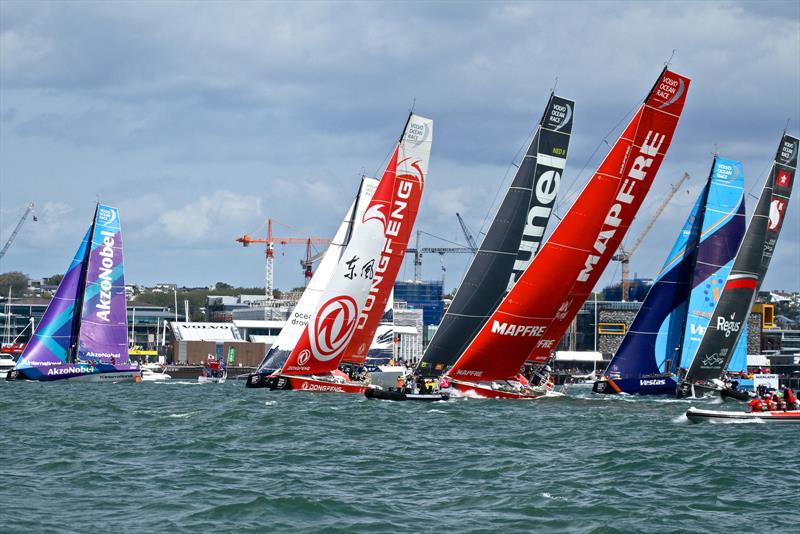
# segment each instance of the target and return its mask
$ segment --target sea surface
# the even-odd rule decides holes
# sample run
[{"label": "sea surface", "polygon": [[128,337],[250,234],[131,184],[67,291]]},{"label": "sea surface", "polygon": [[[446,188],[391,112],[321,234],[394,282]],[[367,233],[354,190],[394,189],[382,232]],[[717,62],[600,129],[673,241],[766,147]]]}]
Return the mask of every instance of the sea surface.
[{"label": "sea surface", "polygon": [[609,397],[573,389],[567,398],[534,401],[466,400],[432,403],[372,401],[355,395],[249,390],[236,380],[220,385],[176,382],[136,384],[0,383],[0,449],[2,456],[0,533],[76,532],[133,533],[182,532],[494,532],[796,532],[800,524],[798,426],[757,423],[691,424],[682,415],[689,406],[720,407],[711,401]]}]

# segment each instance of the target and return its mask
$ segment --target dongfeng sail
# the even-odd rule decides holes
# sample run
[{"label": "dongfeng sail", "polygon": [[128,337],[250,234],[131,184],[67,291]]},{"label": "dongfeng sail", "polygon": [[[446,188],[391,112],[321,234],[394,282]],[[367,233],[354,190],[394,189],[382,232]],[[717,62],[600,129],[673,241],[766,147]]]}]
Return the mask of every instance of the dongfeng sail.
[{"label": "dongfeng sail", "polygon": [[389,297],[411,230],[415,220],[427,172],[434,124],[430,119],[411,114],[400,140],[392,154],[378,186],[338,263],[314,313],[281,370],[274,377],[274,389],[292,389],[362,393],[367,385],[348,382],[337,369],[347,350],[352,356],[368,350]]},{"label": "dongfeng sail", "polygon": [[529,393],[517,376],[526,360],[542,364],[549,360],[559,341],[613,255],[647,194],[670,144],[683,108],[691,80],[665,68],[645,100],[561,222],[476,336],[446,375],[455,389],[481,396],[509,398],[529,398],[538,395]]},{"label": "dongfeng sail", "polygon": [[360,221],[377,187],[378,179],[363,177],[357,195],[346,214],[312,278],[275,341],[268,351],[258,369],[248,378],[247,387],[268,387],[267,377],[282,367],[300,338],[316,308],[322,295],[331,279],[333,272],[341,257],[342,252],[349,241],[357,221]]},{"label": "dongfeng sail", "polygon": [[664,264],[620,346],[600,380],[594,384],[594,391],[600,393],[657,394],[674,395],[677,385],[679,368],[690,366],[700,333],[705,331],[710,316],[744,234],[745,222],[744,179],[741,162],[715,157],[709,177]]},{"label": "dongfeng sail", "polygon": [[68,379],[121,381],[134,379],[141,374],[138,365],[130,363],[128,352],[127,323],[121,229],[118,209],[98,203],[93,220],[42,319],[16,365],[6,378],[48,381]]},{"label": "dongfeng sail", "polygon": [[539,249],[555,202],[566,161],[575,108],[574,101],[551,94],[537,129],[512,182],[486,234],[437,330],[426,349],[415,373],[427,377],[440,376],[462,353],[506,293],[515,283]]},{"label": "dongfeng sail", "polygon": [[688,395],[700,388],[717,388],[709,384],[721,377],[728,366],[741,335],[756,296],[769,266],[786,213],[796,171],[798,154],[798,138],[784,133],[780,141],[775,159],[744,237],[707,328],[699,344],[696,355],[680,385],[678,395]]}]

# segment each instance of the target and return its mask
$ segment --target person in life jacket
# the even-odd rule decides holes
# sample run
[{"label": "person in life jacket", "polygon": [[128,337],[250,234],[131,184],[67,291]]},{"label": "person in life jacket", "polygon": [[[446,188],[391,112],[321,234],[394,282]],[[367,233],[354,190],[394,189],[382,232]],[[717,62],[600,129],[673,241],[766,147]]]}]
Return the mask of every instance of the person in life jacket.
[{"label": "person in life jacket", "polygon": [[763,404],[761,399],[757,397],[748,402],[748,406],[750,407],[751,412],[762,412],[763,410]]},{"label": "person in life jacket", "polygon": [[798,400],[792,388],[787,386],[784,391],[784,397],[786,404],[786,410],[798,410]]}]

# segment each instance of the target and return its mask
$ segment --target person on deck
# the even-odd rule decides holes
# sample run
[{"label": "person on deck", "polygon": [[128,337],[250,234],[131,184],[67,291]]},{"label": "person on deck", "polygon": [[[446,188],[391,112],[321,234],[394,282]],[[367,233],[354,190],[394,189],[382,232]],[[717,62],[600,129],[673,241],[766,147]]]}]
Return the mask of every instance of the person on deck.
[{"label": "person on deck", "polygon": [[762,412],[763,410],[762,400],[760,398],[756,397],[748,402],[748,406],[750,407],[751,412]]},{"label": "person on deck", "polygon": [[784,391],[784,397],[786,404],[786,410],[798,410],[798,400],[792,388],[787,386]]}]

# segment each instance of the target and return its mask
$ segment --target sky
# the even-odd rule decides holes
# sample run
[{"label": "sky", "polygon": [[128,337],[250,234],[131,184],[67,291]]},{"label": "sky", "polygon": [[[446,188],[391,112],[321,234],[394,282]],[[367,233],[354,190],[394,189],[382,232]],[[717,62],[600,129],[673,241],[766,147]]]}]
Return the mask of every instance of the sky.
[{"label": "sky", "polygon": [[[459,211],[477,238],[488,224],[554,86],[560,95],[576,100],[572,140],[556,213],[561,216],[596,168],[632,110],[643,100],[670,56],[672,69],[693,79],[685,108],[672,144],[651,191],[624,243],[632,245],[669,189],[687,171],[690,175],[631,259],[631,274],[654,277],[709,173],[713,153],[743,161],[750,214],[788,119],[789,133],[800,135],[800,2],[791,1],[733,2],[113,2],[22,2],[0,1],[0,243],[5,243],[29,201],[36,204],[37,223],[29,219],[0,264],[0,272],[18,270],[36,278],[64,272],[91,220],[96,201],[120,207],[125,241],[126,282],[149,285],[164,282],[197,287],[221,281],[244,286],[264,286],[264,254],[256,245],[244,250],[234,239],[245,233],[264,236],[268,216],[284,224],[274,230],[282,236],[333,236],[363,173],[379,176],[411,110],[435,120],[432,156],[417,228],[451,241],[465,243],[455,215]],[[791,206],[763,288],[800,291],[800,206]],[[424,258],[423,279],[444,279],[448,291],[458,284],[470,256],[456,254]],[[302,246],[277,247],[275,287],[302,286]],[[610,263],[597,289],[620,279],[619,264]],[[402,280],[414,276],[410,256],[399,273]],[[424,235],[422,246],[448,246],[447,242]]]}]

